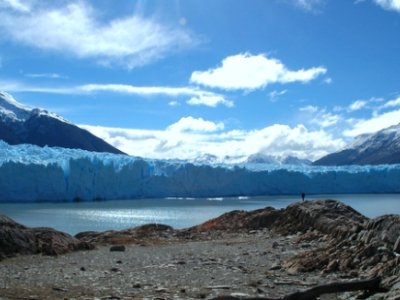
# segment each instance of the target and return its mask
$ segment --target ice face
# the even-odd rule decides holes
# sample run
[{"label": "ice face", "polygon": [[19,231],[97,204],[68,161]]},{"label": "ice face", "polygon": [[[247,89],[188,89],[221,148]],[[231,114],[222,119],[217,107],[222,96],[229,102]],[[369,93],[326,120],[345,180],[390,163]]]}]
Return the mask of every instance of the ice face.
[{"label": "ice face", "polygon": [[346,166],[332,167],[297,165],[292,166],[253,164],[231,165],[216,165],[212,166],[187,163],[179,161],[148,160],[129,156],[104,153],[97,153],[73,149],[41,147],[30,145],[11,146],[0,140],[0,201],[60,201],[106,199],[148,198],[169,197],[208,197],[298,194],[302,192],[310,194],[349,193],[400,193],[400,165],[356,166]]}]

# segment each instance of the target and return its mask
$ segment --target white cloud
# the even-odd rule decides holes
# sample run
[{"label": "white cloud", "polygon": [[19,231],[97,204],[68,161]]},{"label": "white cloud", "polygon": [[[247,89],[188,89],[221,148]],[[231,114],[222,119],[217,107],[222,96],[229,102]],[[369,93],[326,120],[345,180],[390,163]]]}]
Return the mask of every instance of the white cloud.
[{"label": "white cloud", "polygon": [[383,105],[383,108],[390,108],[398,106],[400,106],[400,97],[397,98],[393,100],[391,100],[387,102]]},{"label": "white cloud", "polygon": [[177,122],[169,126],[168,126],[167,130],[178,132],[185,132],[189,131],[198,132],[213,132],[218,131],[224,129],[224,125],[222,122],[216,123],[202,119],[203,118],[194,118],[190,116],[188,117],[184,117],[182,118]]},{"label": "white cloud", "polygon": [[[88,2],[74,2],[61,7],[45,8],[39,6],[28,13],[11,13],[4,11],[0,13],[0,33],[10,39],[28,46],[44,50],[52,51],[81,58],[94,58],[99,64],[118,66],[130,69],[149,63],[177,50],[195,45],[199,42],[191,33],[182,27],[173,27],[161,24],[154,19],[144,17],[137,15],[111,20],[106,23],[101,21],[94,7],[90,6]],[[16,5],[21,1],[7,1]]]},{"label": "white cloud", "polygon": [[222,95],[202,90],[196,88],[186,87],[139,87],[130,85],[114,84],[90,84],[86,85],[80,86],[76,89],[86,92],[108,91],[111,92],[124,93],[142,95],[154,95],[181,96],[192,96],[187,102],[187,104],[192,105],[203,105],[211,107],[215,107],[219,105],[224,105],[228,107],[232,107],[234,105],[232,101],[228,100]]},{"label": "white cloud", "polygon": [[330,127],[337,124],[341,119],[342,118],[338,115],[327,112],[328,113],[323,113],[318,115],[313,119],[310,122],[318,125],[324,128]]},{"label": "white cloud", "polygon": [[325,0],[294,0],[294,4],[298,7],[305,11],[310,12],[315,12],[313,13],[320,12],[320,11],[322,7],[325,3]]},{"label": "white cloud", "polygon": [[308,116],[309,120],[308,123],[318,125],[319,127],[324,128],[330,127],[337,124],[342,118],[340,115],[329,112],[324,108],[320,108],[316,106],[309,105],[307,106],[298,108],[300,112],[308,113],[311,116]]},{"label": "white cloud", "polygon": [[301,112],[314,113],[315,113],[320,109],[316,106],[310,105],[306,105],[308,106],[302,107],[299,109]]},{"label": "white cloud", "polygon": [[227,57],[222,61],[222,65],[214,69],[210,69],[206,71],[196,71],[191,74],[190,82],[215,88],[219,88],[229,90],[235,90],[239,89],[250,90],[259,89],[273,83],[308,82],[327,72],[327,69],[323,67],[313,67],[309,69],[302,69],[295,71],[290,70],[280,61],[273,58],[268,58],[265,54],[252,55],[247,53]]},{"label": "white cloud", "polygon": [[306,69],[302,69],[295,71],[284,70],[281,75],[280,83],[281,81],[281,83],[300,82],[308,82],[327,72],[327,69],[323,67],[312,67],[314,68]]},{"label": "white cloud", "polygon": [[201,119],[186,117],[163,130],[147,130],[112,128],[83,125],[82,127],[90,131],[125,152],[135,156],[163,159],[193,159],[210,154],[216,156],[220,162],[226,161],[227,157],[234,158],[238,161],[243,161],[250,155],[260,152],[271,155],[283,156],[294,155],[301,158],[316,159],[329,153],[341,149],[345,144],[343,140],[334,138],[322,130],[316,131],[309,131],[303,124],[293,127],[277,124],[257,130],[224,130],[223,123],[217,123]]},{"label": "white cloud", "polygon": [[29,12],[31,9],[29,5],[28,6],[27,1],[23,1],[25,2],[18,0],[0,0],[0,8],[3,7],[8,7],[13,9],[14,10],[22,12]]},{"label": "white cloud", "polygon": [[364,100],[358,100],[354,102],[349,106],[348,110],[351,111],[355,111],[359,110],[363,108],[367,105],[368,102]]},{"label": "white cloud", "polygon": [[[10,92],[34,92],[43,93],[66,94],[91,94],[101,92],[106,92],[127,94],[143,96],[153,96],[162,95],[170,97],[182,97],[186,96],[191,98],[186,103],[190,105],[205,105],[211,107],[215,107],[219,105],[224,105],[231,108],[234,104],[232,101],[226,99],[223,95],[191,87],[176,87],[154,86],[138,86],[123,84],[89,84],[66,87],[37,87],[14,81],[0,81],[0,85],[3,90]],[[176,99],[168,103],[171,106],[175,106],[179,104]]]},{"label": "white cloud", "polygon": [[345,136],[354,137],[362,134],[369,133],[373,133],[390,126],[399,124],[400,116],[400,109],[380,114],[375,114],[372,118],[365,120],[359,120],[354,124],[353,128],[344,131],[343,133]]},{"label": "white cloud", "polygon": [[278,101],[279,97],[285,95],[287,92],[287,90],[283,90],[279,91],[277,90],[273,90],[275,91],[271,91],[269,94],[268,93],[269,99],[271,102],[275,102]]},{"label": "white cloud", "polygon": [[24,74],[24,76],[31,78],[42,78],[59,79],[64,79],[69,78],[66,76],[61,74],[55,73],[30,73],[28,74]]},{"label": "white cloud", "polygon": [[181,104],[177,101],[173,100],[174,101],[170,101],[168,104],[168,105],[173,107],[178,106]]},{"label": "white cloud", "polygon": [[192,105],[203,105],[211,107],[215,107],[221,104],[226,106],[229,107],[233,107],[234,103],[230,100],[226,100],[222,95],[212,94],[204,94],[196,96],[195,96],[191,98],[187,101],[187,104]]},{"label": "white cloud", "polygon": [[399,12],[400,12],[400,0],[374,0],[374,2],[383,8],[389,10],[393,10]]},{"label": "white cloud", "polygon": [[133,94],[146,96],[157,95],[166,95],[174,97],[181,95],[198,95],[207,92],[200,90],[187,87],[174,87],[152,86],[138,86],[123,84],[86,84],[70,88],[72,93],[84,93],[107,92],[120,93],[129,94]]}]

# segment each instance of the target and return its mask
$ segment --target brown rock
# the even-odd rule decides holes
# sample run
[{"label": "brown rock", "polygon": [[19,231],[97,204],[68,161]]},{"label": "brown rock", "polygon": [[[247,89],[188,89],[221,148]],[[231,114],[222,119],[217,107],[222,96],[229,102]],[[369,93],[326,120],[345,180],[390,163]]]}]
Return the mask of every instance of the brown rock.
[{"label": "brown rock", "polygon": [[94,248],[90,243],[83,242],[65,233],[60,232],[50,228],[29,228],[17,223],[11,219],[5,216],[0,214],[0,259],[14,256],[18,254],[35,254],[39,253],[47,255],[57,255],[77,250],[92,249]]},{"label": "brown rock", "polygon": [[187,229],[185,233],[190,233],[207,232],[219,230],[227,231],[250,230],[256,230],[264,228],[272,229],[282,234],[295,234],[298,232],[308,232],[313,230],[325,234],[334,235],[343,239],[361,230],[368,219],[350,207],[340,202],[333,200],[319,200],[315,201],[308,201],[295,203],[289,206],[285,209],[278,210],[270,207],[249,212],[243,211],[233,211],[194,227]]}]

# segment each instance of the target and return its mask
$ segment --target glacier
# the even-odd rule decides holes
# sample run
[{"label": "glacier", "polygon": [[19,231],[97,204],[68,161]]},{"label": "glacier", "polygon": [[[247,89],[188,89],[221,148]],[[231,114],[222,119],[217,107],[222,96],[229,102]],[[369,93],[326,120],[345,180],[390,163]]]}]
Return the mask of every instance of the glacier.
[{"label": "glacier", "polygon": [[197,164],[174,160],[154,160],[115,154],[90,152],[82,150],[51,147],[40,147],[26,144],[12,146],[0,140],[0,202],[67,201],[81,201],[122,199],[179,197],[213,197],[299,194],[303,191],[307,194],[375,193],[400,193],[400,165],[348,166],[270,165],[266,164],[212,165]]}]

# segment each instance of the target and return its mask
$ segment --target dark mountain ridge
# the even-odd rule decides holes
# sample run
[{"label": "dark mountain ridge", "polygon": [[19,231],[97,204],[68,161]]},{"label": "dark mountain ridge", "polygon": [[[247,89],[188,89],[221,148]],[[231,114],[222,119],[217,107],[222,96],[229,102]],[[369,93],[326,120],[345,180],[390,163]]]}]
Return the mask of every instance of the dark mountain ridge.
[{"label": "dark mountain ridge", "polygon": [[40,109],[34,109],[19,103],[10,95],[0,91],[0,138],[9,144],[13,145],[20,144],[32,144],[40,146],[61,147],[79,149],[96,152],[106,152],[118,154],[123,154],[123,152],[114,147],[87,131],[67,121],[61,117],[53,113]]},{"label": "dark mountain ridge", "polygon": [[367,165],[390,164],[400,164],[400,124],[399,124],[381,130],[375,133],[364,135],[357,137],[353,143],[347,146],[347,148],[338,152],[330,154],[314,162],[313,165]]}]

